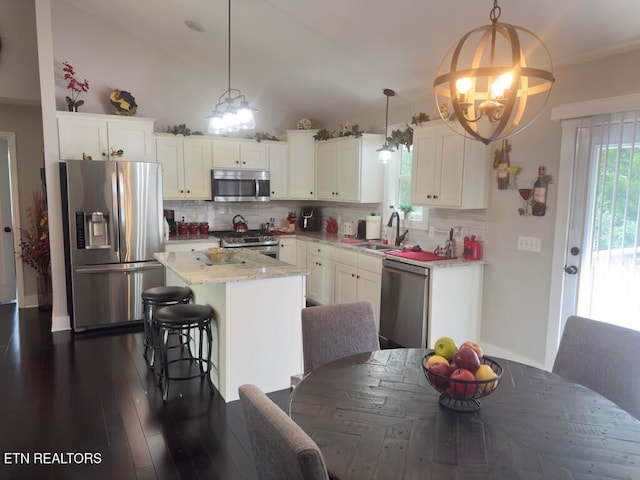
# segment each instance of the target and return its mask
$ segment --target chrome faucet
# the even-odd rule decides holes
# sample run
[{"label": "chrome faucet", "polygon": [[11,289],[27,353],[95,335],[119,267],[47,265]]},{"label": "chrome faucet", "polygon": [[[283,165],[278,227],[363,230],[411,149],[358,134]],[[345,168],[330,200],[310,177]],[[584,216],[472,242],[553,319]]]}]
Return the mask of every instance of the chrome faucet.
[{"label": "chrome faucet", "polygon": [[396,229],[395,242],[395,246],[400,246],[405,239],[408,233],[408,229],[400,236],[400,220],[399,213],[394,210],[389,219],[387,226],[391,228],[393,226],[393,222],[394,216],[396,219]]}]

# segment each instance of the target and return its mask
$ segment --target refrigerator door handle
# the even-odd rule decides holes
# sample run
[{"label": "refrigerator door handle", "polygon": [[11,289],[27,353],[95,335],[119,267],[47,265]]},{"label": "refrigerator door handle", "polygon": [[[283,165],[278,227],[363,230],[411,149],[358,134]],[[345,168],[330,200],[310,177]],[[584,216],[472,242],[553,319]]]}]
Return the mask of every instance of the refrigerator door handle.
[{"label": "refrigerator door handle", "polygon": [[118,203],[118,215],[119,221],[118,242],[122,251],[120,257],[120,261],[123,261],[127,255],[125,232],[126,232],[127,220],[125,197],[124,175],[119,165],[116,167],[117,181],[117,190],[118,194],[116,198]]},{"label": "refrigerator door handle", "polygon": [[255,192],[256,190],[255,198],[257,199],[260,195],[260,189],[259,182],[258,178],[255,178]]},{"label": "refrigerator door handle", "polygon": [[77,267],[73,270],[80,274],[91,274],[114,273],[122,272],[123,273],[138,272],[140,271],[156,269],[163,266],[160,262],[152,261],[154,262],[144,262],[143,264],[137,263],[115,264],[110,265],[88,266]]},{"label": "refrigerator door handle", "polygon": [[119,216],[118,207],[118,186],[117,177],[118,173],[117,168],[112,174],[112,180],[111,184],[112,188],[112,214],[111,223],[113,227],[112,240],[114,252],[117,254],[119,253],[119,249],[120,225],[118,220]]}]

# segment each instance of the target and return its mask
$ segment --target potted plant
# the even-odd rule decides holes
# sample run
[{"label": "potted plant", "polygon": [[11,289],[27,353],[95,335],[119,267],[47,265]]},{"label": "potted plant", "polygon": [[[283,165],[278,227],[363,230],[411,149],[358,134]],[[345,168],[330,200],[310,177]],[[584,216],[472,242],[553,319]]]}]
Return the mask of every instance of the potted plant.
[{"label": "potted plant", "polygon": [[78,100],[80,93],[89,91],[89,82],[85,79],[81,82],[76,79],[74,68],[67,62],[63,62],[64,79],[68,82],[67,87],[71,92],[71,96],[66,96],[65,98],[69,111],[77,111],[78,107],[84,104],[84,100]]}]

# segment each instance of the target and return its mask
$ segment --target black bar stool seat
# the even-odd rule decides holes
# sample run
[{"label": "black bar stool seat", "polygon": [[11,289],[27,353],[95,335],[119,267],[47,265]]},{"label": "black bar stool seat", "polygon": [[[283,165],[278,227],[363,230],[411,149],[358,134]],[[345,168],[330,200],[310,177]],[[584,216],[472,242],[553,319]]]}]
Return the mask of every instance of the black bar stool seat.
[{"label": "black bar stool seat", "polygon": [[156,308],[164,306],[179,304],[187,304],[192,302],[194,297],[193,291],[189,287],[169,286],[160,286],[147,289],[142,293],[142,299],[144,315],[144,329],[145,333],[144,344],[144,357],[149,367],[154,369],[155,359],[155,351],[157,348],[155,337],[155,328],[153,324],[153,314]]},{"label": "black bar stool seat", "polygon": [[[163,396],[163,402],[167,402],[170,380],[186,380],[200,377],[201,381],[206,380],[209,386],[211,394],[215,393],[210,373],[212,365],[211,359],[212,347],[212,322],[215,322],[215,315],[213,310],[210,306],[193,304],[176,304],[159,308],[154,313],[153,321],[158,333],[159,348],[162,367],[160,374],[160,384]],[[185,336],[187,343],[193,341],[198,348],[195,357],[192,350],[188,349],[189,355],[169,359],[169,336],[173,333],[179,333]],[[197,373],[189,367],[187,373],[183,371],[181,375],[174,374],[170,371],[169,365],[182,362],[192,364],[197,363]],[[199,332],[196,339],[193,335],[194,331]]]}]

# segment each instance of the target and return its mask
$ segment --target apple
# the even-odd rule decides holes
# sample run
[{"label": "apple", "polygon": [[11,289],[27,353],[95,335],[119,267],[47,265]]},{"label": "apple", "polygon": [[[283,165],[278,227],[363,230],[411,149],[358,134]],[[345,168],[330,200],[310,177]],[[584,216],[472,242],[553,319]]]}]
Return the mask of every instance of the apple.
[{"label": "apple", "polygon": [[449,380],[445,377],[449,377],[451,371],[448,363],[439,362],[435,362],[428,366],[429,378],[430,383],[438,390],[442,392],[446,390],[449,385]]},{"label": "apple", "polygon": [[467,346],[462,346],[454,353],[452,359],[458,368],[469,370],[473,373],[479,368],[481,364],[477,354],[473,349]]},{"label": "apple", "polygon": [[[485,363],[478,368],[474,374],[475,378],[480,381],[489,380],[496,378],[497,376],[490,366]],[[486,395],[497,387],[498,381],[489,382],[478,385],[478,391]]]},{"label": "apple", "polygon": [[[475,378],[472,372],[463,368],[459,368],[452,372],[449,377],[450,379],[449,386],[446,393],[451,398],[461,400],[471,396],[476,390]],[[470,381],[471,383],[462,382],[464,381]],[[462,381],[456,381],[461,379]]]},{"label": "apple", "polygon": [[457,347],[453,339],[449,337],[439,337],[434,344],[434,350],[436,354],[445,358],[450,361],[453,355],[457,349]]},{"label": "apple", "polygon": [[449,365],[449,361],[446,358],[439,355],[431,355],[427,360],[426,365],[427,367],[433,363],[440,362]]},{"label": "apple", "polygon": [[471,348],[475,351],[478,356],[479,360],[482,361],[483,356],[483,352],[481,347],[477,343],[469,341],[467,341],[460,345],[462,346],[467,346]]}]

